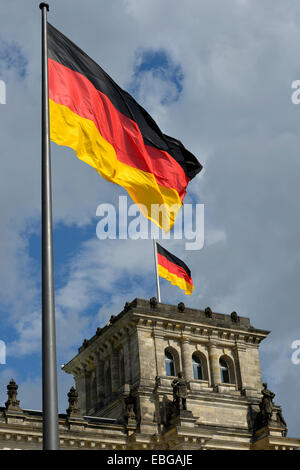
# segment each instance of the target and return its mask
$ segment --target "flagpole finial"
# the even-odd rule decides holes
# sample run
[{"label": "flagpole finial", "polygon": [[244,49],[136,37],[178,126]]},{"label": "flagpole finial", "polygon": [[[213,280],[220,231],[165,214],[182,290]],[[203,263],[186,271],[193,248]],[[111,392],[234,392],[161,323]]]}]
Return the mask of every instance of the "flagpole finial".
[{"label": "flagpole finial", "polygon": [[49,4],[44,2],[40,3],[39,8],[42,10],[45,6],[48,12],[49,10]]}]

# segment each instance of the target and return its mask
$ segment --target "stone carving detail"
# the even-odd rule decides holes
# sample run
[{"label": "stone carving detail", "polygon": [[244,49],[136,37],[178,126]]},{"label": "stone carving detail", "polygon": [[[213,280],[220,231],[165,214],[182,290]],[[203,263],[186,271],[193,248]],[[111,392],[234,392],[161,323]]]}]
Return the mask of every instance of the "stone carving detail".
[{"label": "stone carving detail", "polygon": [[78,404],[78,393],[76,389],[72,386],[70,390],[67,395],[68,395],[68,399],[69,405],[68,409],[66,411],[68,417],[80,417],[81,415],[80,410]]},{"label": "stone carving detail", "polygon": [[131,303],[130,302],[126,302],[124,306],[123,311],[125,312],[129,311],[131,307]]},{"label": "stone carving detail", "polygon": [[152,297],[150,300],[150,304],[151,308],[156,308],[157,306],[157,301],[156,297]]},{"label": "stone carving detail", "polygon": [[212,318],[212,311],[210,307],[206,307],[204,312],[205,312],[206,317],[208,318]]},{"label": "stone carving detail", "polygon": [[179,302],[181,303],[178,303],[178,308],[179,312],[182,312],[180,313],[184,312],[185,308],[185,304],[183,302]]},{"label": "stone carving detail", "polygon": [[156,375],[155,380],[154,393],[160,385],[161,387],[161,380],[159,376],[157,376]]},{"label": "stone carving detail", "polygon": [[124,417],[127,423],[128,424],[137,422],[136,421],[136,410],[135,412],[136,402],[135,398],[131,393],[130,391],[129,395],[125,396],[124,395],[125,410]]},{"label": "stone carving detail", "polygon": [[191,417],[192,415],[191,411],[188,411],[186,405],[186,401],[188,394],[188,385],[186,381],[183,376],[182,372],[179,372],[177,378],[174,379],[172,383],[173,393],[173,401],[169,400],[165,394],[163,400],[160,404],[159,410],[161,419],[161,422],[164,426],[166,428],[175,423],[178,418],[185,416]]},{"label": "stone carving detail", "polygon": [[182,372],[179,372],[177,378],[174,379],[171,385],[172,385],[173,389],[173,403],[176,410],[186,410],[186,400],[188,393],[187,383],[183,377],[183,376]]},{"label": "stone carving detail", "polygon": [[287,424],[283,417],[281,408],[280,407],[277,411],[276,415],[277,421],[280,426],[280,427],[284,428],[283,432],[283,436],[286,437],[287,435],[288,430],[287,428]]},{"label": "stone carving detail", "polygon": [[267,425],[270,420],[271,420],[273,408],[274,408],[273,399],[275,397],[275,393],[271,392],[267,387],[267,383],[263,383],[263,388],[261,392],[263,396],[260,405],[260,410],[262,414],[265,418]]},{"label": "stone carving detail", "polygon": [[7,411],[21,411],[21,409],[19,406],[20,402],[17,398],[18,391],[18,386],[15,381],[12,378],[7,386],[7,391],[8,399],[5,404],[5,407]]},{"label": "stone carving detail", "polygon": [[173,417],[176,417],[178,414],[175,409],[174,405],[172,401],[168,399],[167,395],[163,395],[163,401],[159,403],[159,406],[160,420],[164,427],[167,428],[169,424]]},{"label": "stone carving detail", "polygon": [[239,317],[235,311],[234,310],[231,314],[231,318],[232,322],[237,323],[239,322]]},{"label": "stone carving detail", "polygon": [[259,407],[260,410],[255,417],[253,430],[256,431],[264,427],[269,425],[280,426],[283,430],[283,436],[286,436],[287,432],[287,425],[282,415],[282,411],[279,407],[275,407],[273,401],[275,394],[267,388],[267,383],[263,383],[263,388],[261,392],[262,394],[262,398]]},{"label": "stone carving detail", "polygon": [[100,336],[102,332],[102,328],[100,327],[98,327],[96,331],[96,335],[99,336]]}]

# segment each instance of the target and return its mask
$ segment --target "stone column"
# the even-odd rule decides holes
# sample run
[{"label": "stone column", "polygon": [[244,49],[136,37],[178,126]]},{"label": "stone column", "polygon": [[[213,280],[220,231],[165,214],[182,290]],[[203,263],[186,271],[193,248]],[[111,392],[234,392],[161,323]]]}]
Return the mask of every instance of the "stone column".
[{"label": "stone column", "polygon": [[156,360],[154,342],[153,338],[152,331],[141,329],[137,329],[138,347],[139,351],[140,379],[141,383],[150,385],[150,382],[153,382],[156,374]]},{"label": "stone column", "polygon": [[87,410],[86,409],[86,373],[85,366],[82,366],[79,373],[75,377],[76,388],[78,392],[78,401],[80,410],[83,416],[84,415],[85,415]]},{"label": "stone column", "polygon": [[128,340],[129,338],[130,346],[130,350],[131,372],[131,378],[132,384],[133,384],[140,379],[140,369],[139,348],[139,344],[138,342],[137,331],[133,329],[129,332]]},{"label": "stone column", "polygon": [[183,338],[181,342],[182,365],[183,369],[182,371],[185,379],[185,380],[189,381],[194,379],[193,373],[192,360],[192,349],[190,344],[187,338]]},{"label": "stone column", "polygon": [[125,384],[131,384],[132,382],[131,362],[131,358],[130,343],[129,336],[127,336],[127,338],[123,346],[124,355],[125,375]]},{"label": "stone column", "polygon": [[97,396],[97,402],[100,403],[103,401],[104,395],[104,361],[101,357],[101,353],[99,352],[98,351],[95,355],[96,375]]},{"label": "stone column", "polygon": [[92,399],[91,380],[91,371],[86,368],[85,371],[85,399],[86,409],[86,413],[88,413],[92,405]]},{"label": "stone column", "polygon": [[112,393],[113,395],[118,393],[120,385],[119,382],[119,361],[118,352],[114,350],[112,350],[111,359],[111,377]]},{"label": "stone column", "polygon": [[158,333],[154,331],[153,334],[154,343],[157,367],[157,374],[159,377],[164,376],[166,376],[165,359],[164,353],[166,346],[167,348],[167,344],[164,340],[163,335]]},{"label": "stone column", "polygon": [[211,384],[213,387],[220,383],[221,380],[220,375],[219,357],[219,353],[218,349],[216,345],[212,343],[211,342],[208,346],[209,360],[209,365],[211,374]]}]

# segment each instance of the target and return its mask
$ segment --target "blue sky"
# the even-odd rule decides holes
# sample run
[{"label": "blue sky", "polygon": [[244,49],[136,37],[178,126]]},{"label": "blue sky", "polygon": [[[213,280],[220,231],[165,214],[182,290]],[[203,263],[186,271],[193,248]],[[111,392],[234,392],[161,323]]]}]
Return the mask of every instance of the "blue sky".
[{"label": "blue sky", "polygon": [[14,70],[17,76],[20,80],[25,79],[26,74],[27,60],[23,54],[21,48],[19,44],[15,42],[7,42],[1,38],[0,43],[0,58],[1,76],[3,77],[7,71]]},{"label": "blue sky", "polygon": [[[52,1],[48,20],[74,41],[105,69],[123,87],[130,91],[152,115],[164,132],[180,139],[202,162],[205,170],[190,184],[186,202],[205,203],[205,247],[198,252],[183,252],[181,241],[166,241],[165,246],[184,259],[191,269],[196,287],[191,298],[184,297],[179,290],[162,281],[163,301],[174,303],[184,300],[187,305],[202,309],[209,305],[213,310],[226,313],[236,310],[240,315],[249,316],[254,326],[273,331],[261,348],[263,377],[276,394],[276,402],[281,405],[292,435],[300,435],[300,426],[297,403],[300,391],[300,366],[291,365],[291,343],[300,336],[298,307],[300,300],[298,283],[300,266],[298,201],[299,197],[299,108],[291,103],[291,82],[300,78],[300,58],[297,50],[300,34],[298,2],[281,0],[268,6],[258,0],[202,1],[190,0],[189,7],[176,0],[117,0],[113,2],[87,0],[84,5],[78,0],[72,0],[72,11],[66,1]],[[2,8],[0,20],[0,78],[6,82],[8,104],[0,106],[0,141],[1,145],[0,208],[2,227],[0,234],[0,338],[8,344],[7,365],[0,365],[0,401],[5,402],[5,387],[12,375],[19,382],[21,406],[41,409],[40,350],[40,11],[36,2],[16,0]],[[96,208],[102,202],[116,204],[124,190],[101,179],[94,170],[76,159],[72,150],[52,145],[54,237],[58,364],[65,363],[75,354],[82,341],[122,309],[125,302],[136,297],[150,298],[155,292],[152,244],[150,240],[100,240],[96,238]],[[66,394],[73,378],[59,371],[60,410],[66,409]]]},{"label": "blue sky", "polygon": [[141,89],[145,88],[144,83],[147,78],[151,83],[151,87],[157,80],[161,88],[163,84],[165,86],[160,93],[160,104],[166,106],[178,100],[183,87],[184,74],[180,64],[174,63],[166,50],[162,49],[158,50],[149,49],[139,51],[136,55],[136,59],[132,81],[129,87],[129,92],[137,97],[141,93]]}]

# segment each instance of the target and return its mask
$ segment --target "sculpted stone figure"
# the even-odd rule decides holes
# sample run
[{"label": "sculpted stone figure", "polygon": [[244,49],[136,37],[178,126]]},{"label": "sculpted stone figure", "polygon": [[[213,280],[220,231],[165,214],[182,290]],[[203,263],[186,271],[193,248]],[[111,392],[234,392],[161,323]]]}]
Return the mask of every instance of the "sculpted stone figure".
[{"label": "sculpted stone figure", "polygon": [[205,312],[206,317],[211,318],[212,318],[212,311],[210,307],[206,307],[204,312]]},{"label": "sculpted stone figure", "polygon": [[18,386],[15,381],[12,378],[7,386],[7,391],[8,399],[5,404],[6,410],[18,410],[20,409],[19,405],[20,403],[18,399],[17,401],[18,390]]},{"label": "sculpted stone figure", "polygon": [[135,399],[130,392],[129,395],[126,397],[124,397],[125,407],[125,417],[128,421],[132,420],[136,420],[135,407]]},{"label": "sculpted stone figure", "polygon": [[261,392],[263,396],[260,405],[260,409],[263,416],[264,419],[265,417],[265,422],[267,423],[271,420],[272,416],[273,407],[274,407],[273,403],[273,399],[276,395],[267,388],[267,383],[263,383],[263,389]]},{"label": "sculpted stone figure", "polygon": [[282,415],[282,411],[279,407],[275,407],[273,401],[275,394],[267,388],[267,383],[263,383],[262,395],[262,399],[259,405],[260,410],[257,414],[254,420],[254,424],[253,428],[255,432],[256,431],[265,426],[272,425],[279,425],[282,430],[282,435],[285,436],[287,435],[287,425]]},{"label": "sculpted stone figure", "polygon": [[187,383],[183,377],[183,376],[182,372],[179,372],[177,378],[174,379],[171,385],[172,385],[173,389],[173,403],[176,409],[179,410],[181,409],[186,410],[186,400],[188,392],[187,385]]},{"label": "sculpted stone figure", "polygon": [[150,304],[151,308],[156,308],[157,306],[157,301],[156,297],[152,297],[150,300]]},{"label": "sculpted stone figure", "polygon": [[70,417],[77,417],[81,415],[78,403],[78,393],[76,389],[72,386],[70,389],[70,390],[67,395],[68,397],[69,406],[66,412],[69,418]]}]

